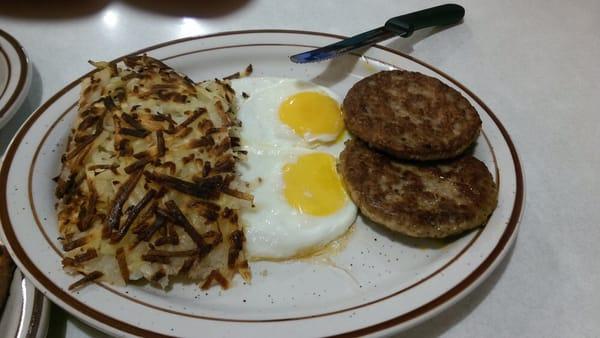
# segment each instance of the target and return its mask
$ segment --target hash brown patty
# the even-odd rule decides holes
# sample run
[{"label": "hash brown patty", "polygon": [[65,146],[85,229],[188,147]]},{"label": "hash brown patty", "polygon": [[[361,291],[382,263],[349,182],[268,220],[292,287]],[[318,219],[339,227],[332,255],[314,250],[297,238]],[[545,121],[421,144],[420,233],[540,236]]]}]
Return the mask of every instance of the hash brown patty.
[{"label": "hash brown patty", "polygon": [[236,117],[235,93],[226,80],[210,80],[197,83],[158,60],[143,55],[126,57],[117,63],[95,62],[97,70],[82,80],[78,112],[65,153],[61,159],[63,166],[56,180],[58,227],[64,252],[62,266],[69,274],[82,273],[86,276],[72,284],[69,289],[78,288],[95,279],[120,285],[143,279],[165,288],[176,275],[197,283],[205,290],[216,283],[226,290],[238,272],[247,282],[252,276],[245,255],[245,239],[238,211],[251,205],[252,195],[243,191],[245,187],[236,168],[243,155],[239,149],[239,122]]},{"label": "hash brown patty", "polygon": [[346,146],[340,157],[338,169],[343,178],[350,196],[363,214],[372,220],[400,233],[415,237],[441,238],[457,234],[482,225],[497,206],[497,190],[491,174],[482,162],[471,156],[464,156],[455,160],[436,163],[414,163],[400,162],[369,148],[365,143],[356,138],[346,142]]},{"label": "hash brown patty", "polygon": [[370,145],[399,159],[422,160],[433,160],[453,158],[465,151],[478,138],[481,121],[475,109],[460,93],[437,79],[415,72],[395,70],[376,73],[357,82],[348,92],[343,102],[344,122],[350,132]]}]

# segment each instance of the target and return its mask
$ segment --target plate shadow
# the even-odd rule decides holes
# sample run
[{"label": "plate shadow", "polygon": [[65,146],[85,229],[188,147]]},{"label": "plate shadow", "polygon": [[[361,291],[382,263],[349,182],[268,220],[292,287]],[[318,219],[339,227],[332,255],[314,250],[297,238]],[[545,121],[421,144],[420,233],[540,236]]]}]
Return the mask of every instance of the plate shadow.
[{"label": "plate shadow", "polygon": [[51,1],[34,0],[30,1],[0,1],[0,13],[5,16],[20,18],[35,19],[66,19],[91,15],[103,9],[110,1],[106,0],[90,0],[86,1],[74,0],[57,0]]},{"label": "plate shadow", "polygon": [[248,4],[250,0],[209,1],[176,0],[164,1],[142,0],[126,0],[127,4],[146,10],[166,15],[182,17],[180,16],[202,18],[215,18],[225,16],[238,10]]}]

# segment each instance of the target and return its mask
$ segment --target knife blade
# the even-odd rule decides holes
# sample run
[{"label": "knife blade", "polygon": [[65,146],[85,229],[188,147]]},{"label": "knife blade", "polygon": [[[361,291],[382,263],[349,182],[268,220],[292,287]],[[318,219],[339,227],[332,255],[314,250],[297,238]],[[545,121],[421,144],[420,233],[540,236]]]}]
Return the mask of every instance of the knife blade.
[{"label": "knife blade", "polygon": [[428,27],[456,24],[460,22],[464,16],[465,11],[462,6],[454,4],[447,4],[438,6],[392,18],[386,21],[385,25],[326,46],[298,54],[290,56],[291,61],[297,63],[302,63],[317,62],[333,58],[350,51],[386,40],[396,35],[405,38],[410,36],[416,30]]}]

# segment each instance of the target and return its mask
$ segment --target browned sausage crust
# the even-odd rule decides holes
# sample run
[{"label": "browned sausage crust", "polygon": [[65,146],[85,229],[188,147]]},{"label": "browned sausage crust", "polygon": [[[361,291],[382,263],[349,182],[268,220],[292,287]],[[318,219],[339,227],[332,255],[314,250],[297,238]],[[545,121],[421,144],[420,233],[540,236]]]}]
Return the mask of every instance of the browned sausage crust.
[{"label": "browned sausage crust", "polygon": [[434,78],[415,72],[394,70],[380,72],[365,78],[355,84],[348,92],[343,103],[344,119],[347,129],[353,134],[374,147],[400,159],[425,160],[447,159],[458,156],[474,142],[479,133],[481,121],[475,109],[460,93]]},{"label": "browned sausage crust", "polygon": [[364,216],[393,230],[410,236],[440,238],[460,233],[484,224],[497,205],[497,189],[492,177],[485,165],[474,157],[466,155],[454,160],[435,163],[414,163],[400,162],[369,148],[365,143],[355,139],[346,142],[346,147],[341,154],[338,169],[343,178],[350,196]]}]

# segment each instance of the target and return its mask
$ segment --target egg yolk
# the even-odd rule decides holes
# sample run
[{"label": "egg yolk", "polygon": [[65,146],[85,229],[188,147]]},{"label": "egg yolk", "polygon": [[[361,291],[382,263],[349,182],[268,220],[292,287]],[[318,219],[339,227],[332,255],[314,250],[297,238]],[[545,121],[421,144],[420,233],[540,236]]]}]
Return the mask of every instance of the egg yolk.
[{"label": "egg yolk", "polygon": [[303,138],[307,135],[330,135],[333,142],[343,130],[344,126],[340,107],[337,101],[327,95],[317,92],[300,92],[289,97],[283,101],[279,108],[279,116],[280,120],[293,130],[296,134]]},{"label": "egg yolk", "polygon": [[288,203],[302,213],[318,216],[323,216],[331,214],[342,208],[347,201],[347,197],[340,178],[336,170],[336,163],[335,159],[332,155],[324,153],[312,153],[298,157],[297,162],[286,164],[283,169],[284,195]]}]

